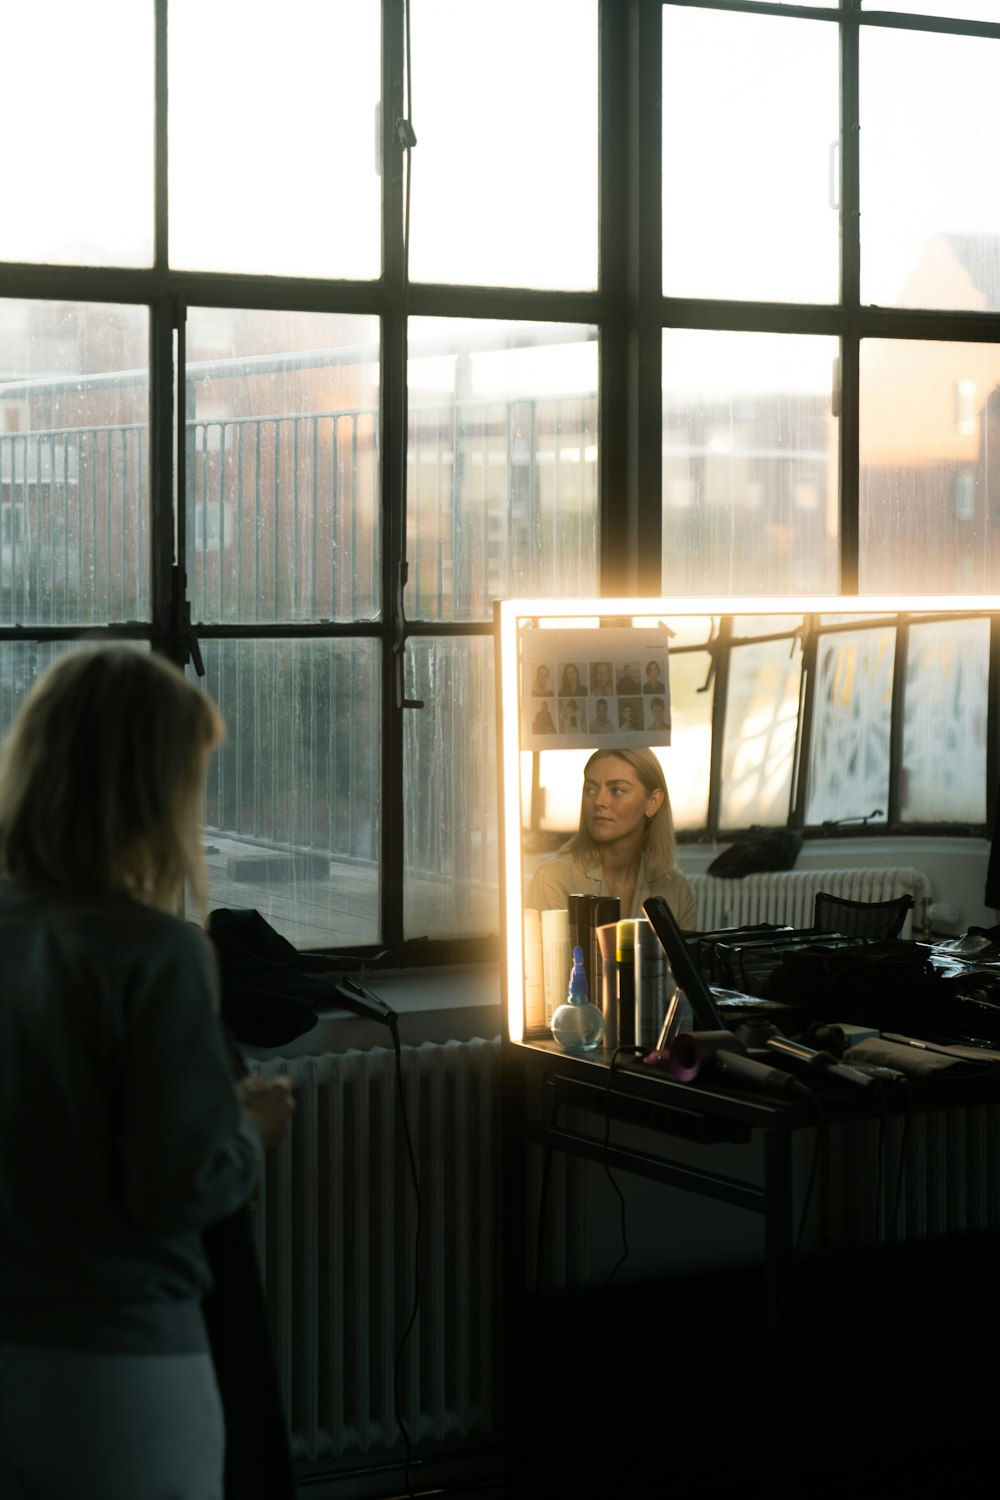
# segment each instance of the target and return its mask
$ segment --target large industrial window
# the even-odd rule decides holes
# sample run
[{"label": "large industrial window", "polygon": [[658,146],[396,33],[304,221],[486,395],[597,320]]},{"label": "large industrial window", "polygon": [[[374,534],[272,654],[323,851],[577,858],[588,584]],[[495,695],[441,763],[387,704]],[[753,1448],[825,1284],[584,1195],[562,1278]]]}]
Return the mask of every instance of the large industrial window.
[{"label": "large industrial window", "polygon": [[[669,0],[418,0],[285,0],[98,0],[60,3],[9,17],[0,125],[7,141],[0,239],[0,720],[55,651],[85,634],[107,630],[169,652],[218,697],[230,732],[211,774],[206,811],[211,904],[255,906],[297,943],[407,961],[485,956],[497,923],[492,602],[496,597],[970,591],[997,587],[992,548],[1000,507],[989,456],[1000,409],[1000,206],[992,180],[998,127],[990,110],[1000,38],[992,4]],[[912,628],[893,661],[906,680],[907,797],[881,797],[901,822],[982,826],[989,679],[986,642],[942,623]],[[791,772],[778,754],[764,781],[749,771],[747,725],[763,686],[789,674],[772,643],[733,650],[726,714],[700,763],[671,784],[685,836],[778,816]],[[824,758],[814,724],[815,786],[792,815],[811,827],[899,782],[891,763]],[[945,781],[932,774],[934,706],[952,689],[963,707]],[[831,718],[829,745],[849,731]]]}]

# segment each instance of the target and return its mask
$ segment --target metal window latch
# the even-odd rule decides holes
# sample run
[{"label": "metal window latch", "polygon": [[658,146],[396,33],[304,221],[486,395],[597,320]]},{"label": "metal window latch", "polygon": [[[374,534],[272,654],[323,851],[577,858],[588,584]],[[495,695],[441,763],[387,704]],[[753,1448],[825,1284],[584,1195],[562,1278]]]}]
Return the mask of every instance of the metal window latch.
[{"label": "metal window latch", "polygon": [[179,569],[174,569],[174,637],[182,668],[190,661],[193,665],[198,676],[204,678],[206,674],[197,634],[190,615],[190,602],[185,596],[186,578],[180,579]]},{"label": "metal window latch", "polygon": [[396,696],[399,707],[403,709],[423,709],[425,705],[423,700],[406,698],[404,694],[404,671],[403,656],[406,642],[405,619],[403,596],[408,580],[408,563],[404,558],[399,564],[396,617],[393,634],[393,653],[396,671]]},{"label": "metal window latch", "polygon": [[193,625],[190,620],[190,607],[186,604],[185,609],[186,618],[182,639],[185,661],[190,660],[194,666],[196,673],[199,677],[204,678],[206,674],[197,634]]}]

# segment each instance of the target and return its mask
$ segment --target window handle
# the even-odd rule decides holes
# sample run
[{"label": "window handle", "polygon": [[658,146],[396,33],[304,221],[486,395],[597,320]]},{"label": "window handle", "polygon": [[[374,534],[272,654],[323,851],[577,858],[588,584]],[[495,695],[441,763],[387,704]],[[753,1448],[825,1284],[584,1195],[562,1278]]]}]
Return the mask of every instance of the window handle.
[{"label": "window handle", "polygon": [[173,570],[174,586],[173,596],[174,630],[174,640],[182,669],[190,661],[193,665],[198,676],[203,678],[206,674],[197,634],[190,615],[190,602],[186,596],[186,574],[182,577],[180,569],[175,565]]}]

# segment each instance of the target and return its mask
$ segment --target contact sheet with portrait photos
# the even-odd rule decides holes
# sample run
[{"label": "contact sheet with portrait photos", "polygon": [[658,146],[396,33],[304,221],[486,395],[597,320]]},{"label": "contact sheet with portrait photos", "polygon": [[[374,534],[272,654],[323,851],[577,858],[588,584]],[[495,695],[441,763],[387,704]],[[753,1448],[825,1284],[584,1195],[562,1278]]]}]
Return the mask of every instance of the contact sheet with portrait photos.
[{"label": "contact sheet with portrait photos", "polygon": [[668,630],[664,624],[647,627],[572,630],[527,629],[521,634],[522,748],[528,750],[639,746],[669,746],[671,739]]}]

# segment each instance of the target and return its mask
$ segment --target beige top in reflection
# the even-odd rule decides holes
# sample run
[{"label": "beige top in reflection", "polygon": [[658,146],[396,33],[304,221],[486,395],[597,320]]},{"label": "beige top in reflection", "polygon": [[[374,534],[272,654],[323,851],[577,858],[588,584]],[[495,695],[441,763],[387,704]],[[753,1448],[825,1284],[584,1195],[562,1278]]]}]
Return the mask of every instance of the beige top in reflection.
[{"label": "beige top in reflection", "polygon": [[[609,896],[599,864],[589,869],[581,868],[569,852],[559,854],[541,866],[530,881],[525,903],[526,908],[541,910],[566,908],[568,895],[577,893]],[[626,919],[643,917],[643,901],[652,895],[664,896],[680,928],[690,931],[697,929],[697,915],[695,902],[688,880],[679,872],[649,876],[644,854],[640,861],[631,911],[621,914]]]}]

